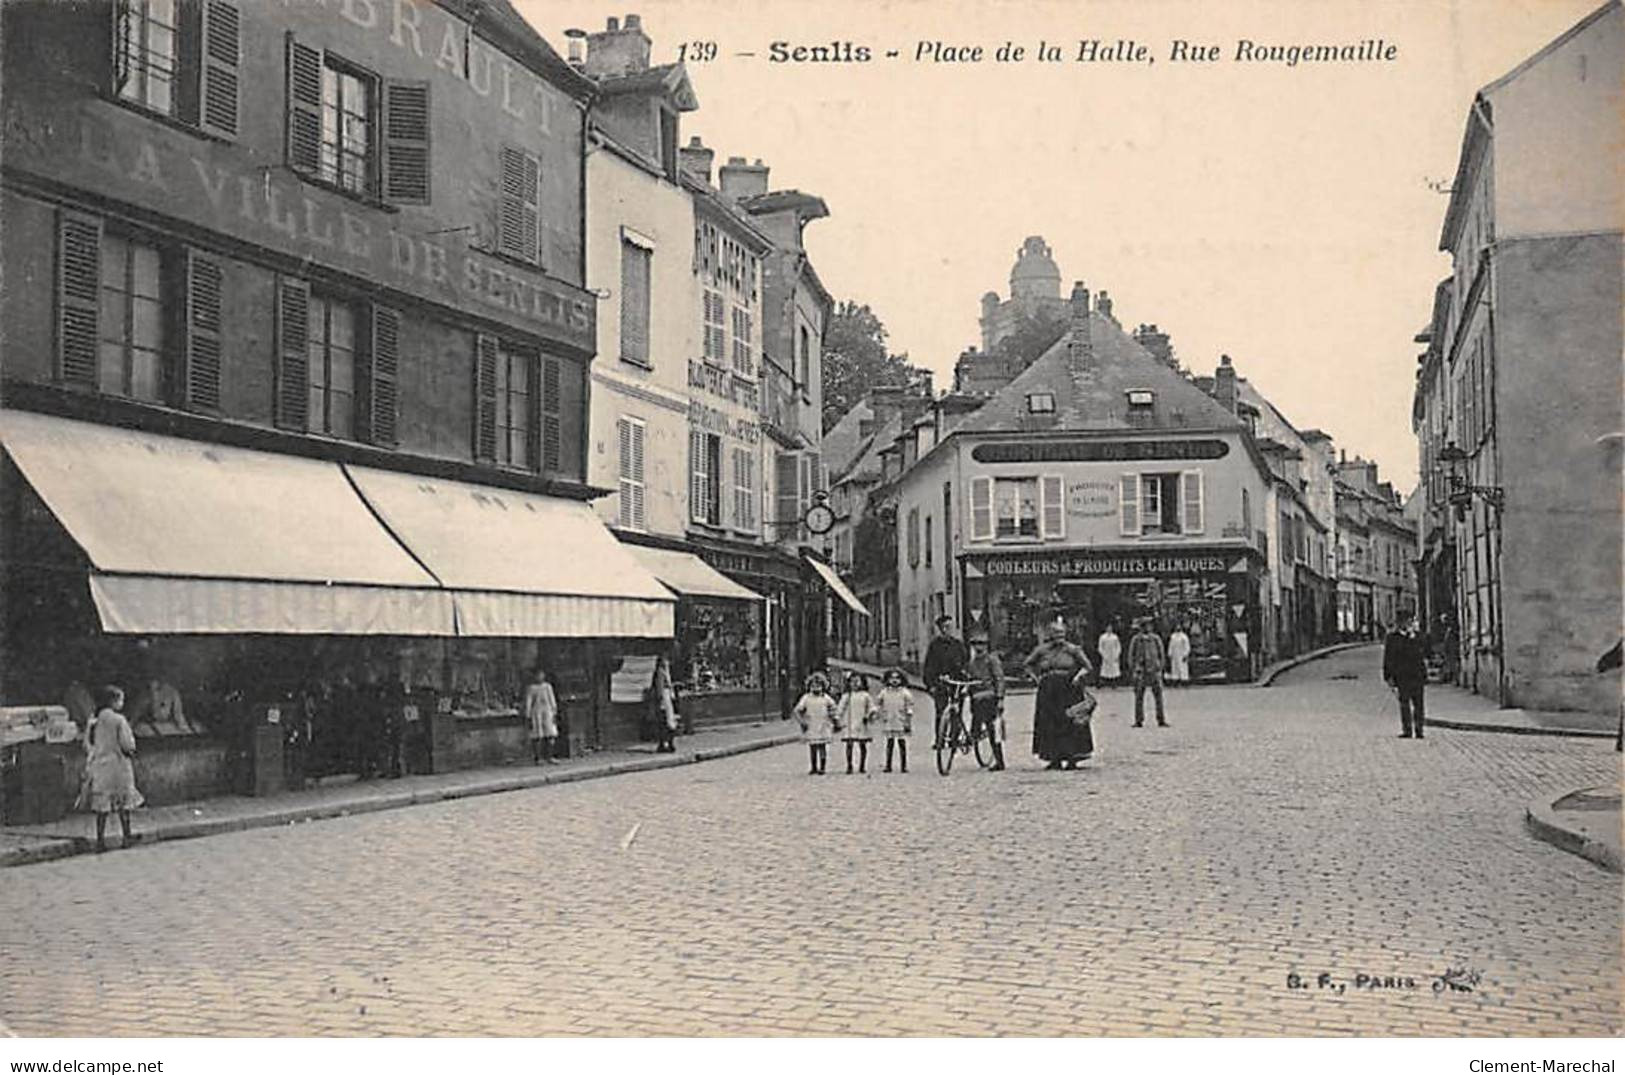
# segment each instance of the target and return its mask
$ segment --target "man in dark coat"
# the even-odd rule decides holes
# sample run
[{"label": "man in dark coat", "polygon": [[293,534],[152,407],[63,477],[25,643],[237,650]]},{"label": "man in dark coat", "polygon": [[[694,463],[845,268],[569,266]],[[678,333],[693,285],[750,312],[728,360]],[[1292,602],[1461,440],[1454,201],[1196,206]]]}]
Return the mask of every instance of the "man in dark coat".
[{"label": "man in dark coat", "polygon": [[926,652],[922,672],[927,688],[931,691],[935,707],[936,741],[941,742],[943,719],[954,689],[943,682],[944,678],[965,679],[969,656],[965,643],[953,634],[953,620],[945,614],[935,621],[936,634]]},{"label": "man in dark coat", "polygon": [[1149,618],[1143,618],[1136,625],[1136,631],[1128,645],[1126,661],[1134,688],[1135,706],[1134,727],[1142,727],[1144,722],[1144,696],[1147,688],[1153,693],[1158,727],[1168,727],[1164,709],[1163,682],[1166,660],[1164,647]]},{"label": "man in dark coat", "polygon": [[1383,678],[1398,696],[1402,728],[1401,738],[1424,738],[1424,689],[1426,678],[1426,646],[1418,634],[1415,616],[1406,616],[1401,622],[1400,627],[1388,635],[1384,649]]}]

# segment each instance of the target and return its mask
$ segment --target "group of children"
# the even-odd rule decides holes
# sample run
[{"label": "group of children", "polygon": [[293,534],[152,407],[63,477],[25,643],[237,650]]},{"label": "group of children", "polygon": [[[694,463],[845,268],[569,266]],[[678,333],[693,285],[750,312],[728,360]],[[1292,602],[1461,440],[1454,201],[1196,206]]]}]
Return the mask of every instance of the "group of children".
[{"label": "group of children", "polygon": [[902,772],[907,773],[907,738],[912,732],[914,709],[913,696],[900,669],[886,671],[880,691],[870,692],[868,676],[856,671],[846,675],[844,691],[837,697],[831,692],[829,676],[817,671],[809,677],[807,690],[793,710],[808,743],[810,764],[809,775],[821,775],[827,771],[828,746],[838,737],[846,743],[846,773],[865,773],[870,742],[883,735],[887,744],[884,772],[893,772],[894,755]]}]

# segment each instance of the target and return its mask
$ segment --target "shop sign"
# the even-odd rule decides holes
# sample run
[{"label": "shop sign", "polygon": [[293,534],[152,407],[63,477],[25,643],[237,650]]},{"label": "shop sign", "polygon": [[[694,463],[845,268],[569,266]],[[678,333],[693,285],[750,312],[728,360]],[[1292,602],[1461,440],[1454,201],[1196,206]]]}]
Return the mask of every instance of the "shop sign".
[{"label": "shop sign", "polygon": [[758,408],[758,390],[756,385],[724,369],[699,360],[690,359],[688,370],[688,384],[690,388],[701,389],[720,399],[748,409],[754,414]]},{"label": "shop sign", "polygon": [[1034,441],[978,444],[972,450],[972,458],[981,463],[1126,462],[1165,460],[1185,461],[1221,459],[1229,453],[1229,444],[1223,440],[1208,438],[1204,439],[1113,441]]},{"label": "shop sign", "polygon": [[697,400],[689,400],[689,420],[691,427],[755,445],[760,441],[760,426],[755,422],[726,414]]},{"label": "shop sign", "polygon": [[1094,556],[1079,553],[1047,557],[998,557],[984,561],[983,568],[988,577],[1053,576],[1065,578],[1094,577],[1110,578],[1119,577],[1176,576],[1225,573],[1229,566],[1226,557],[1218,555],[1127,555],[1117,554]]},{"label": "shop sign", "polygon": [[1068,513],[1077,516],[1110,516],[1116,514],[1118,491],[1116,482],[1100,480],[1087,480],[1068,483]]}]

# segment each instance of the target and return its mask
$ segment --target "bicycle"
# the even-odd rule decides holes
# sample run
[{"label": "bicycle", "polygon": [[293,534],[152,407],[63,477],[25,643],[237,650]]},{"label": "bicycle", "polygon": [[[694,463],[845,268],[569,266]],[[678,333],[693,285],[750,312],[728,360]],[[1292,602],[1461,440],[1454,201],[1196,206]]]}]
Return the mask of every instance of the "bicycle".
[{"label": "bicycle", "polygon": [[966,754],[973,752],[979,765],[986,770],[992,763],[992,743],[990,731],[985,722],[977,721],[973,715],[967,723],[966,712],[971,709],[971,691],[982,683],[978,680],[958,680],[943,676],[940,682],[952,688],[952,693],[943,713],[938,714],[936,720],[936,737],[934,745],[937,769],[940,775],[947,776],[951,770],[955,753]]}]

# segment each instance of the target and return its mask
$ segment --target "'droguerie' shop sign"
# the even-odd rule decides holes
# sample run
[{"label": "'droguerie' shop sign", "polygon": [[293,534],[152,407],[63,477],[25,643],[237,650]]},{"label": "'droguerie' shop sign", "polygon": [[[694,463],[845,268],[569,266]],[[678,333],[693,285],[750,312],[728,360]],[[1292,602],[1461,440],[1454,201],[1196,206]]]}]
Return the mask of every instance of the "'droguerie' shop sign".
[{"label": "'droguerie' shop sign", "polygon": [[142,134],[133,132],[116,106],[102,105],[114,111],[109,119],[84,110],[30,116],[8,108],[4,133],[9,165],[90,185],[116,199],[137,201],[257,244],[349,271],[359,276],[421,297],[480,312],[590,353],[595,347],[595,300],[584,290],[471,249],[462,240],[443,241],[393,228],[384,213],[304,181],[281,167],[247,168],[222,162],[229,154],[210,152],[194,139],[151,123]]},{"label": "'droguerie' shop sign", "polygon": [[1051,576],[1063,578],[1097,577],[1101,578],[1183,576],[1222,573],[1228,568],[1224,557],[1209,555],[1111,555],[1093,556],[1067,554],[1047,557],[1016,556],[990,558],[980,565],[988,577]]}]

